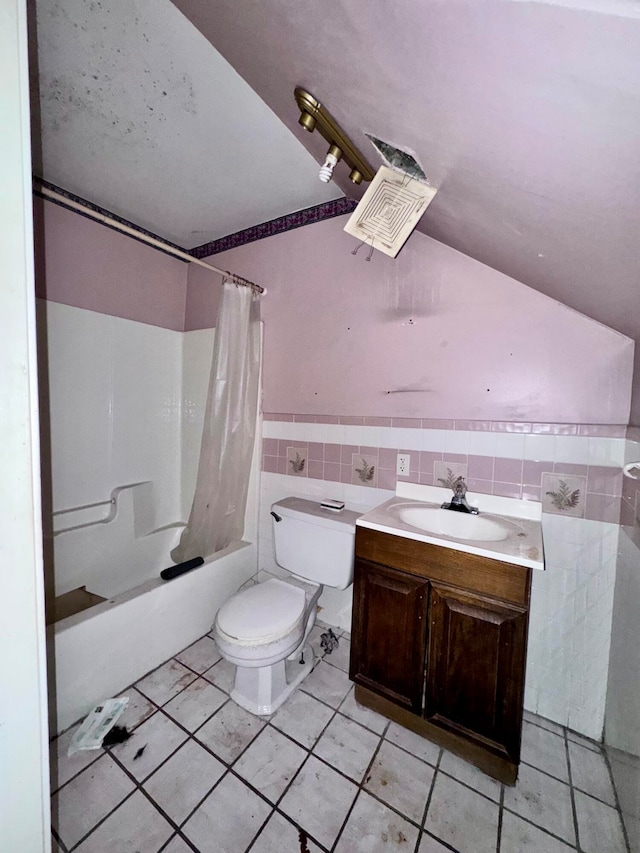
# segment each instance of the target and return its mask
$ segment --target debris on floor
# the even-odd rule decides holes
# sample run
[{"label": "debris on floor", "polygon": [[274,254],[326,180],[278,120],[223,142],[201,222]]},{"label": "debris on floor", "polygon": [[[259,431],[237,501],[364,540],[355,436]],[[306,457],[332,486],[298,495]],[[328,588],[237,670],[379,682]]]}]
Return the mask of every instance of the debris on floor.
[{"label": "debris on floor", "polygon": [[99,749],[102,745],[105,737],[115,724],[128,705],[129,697],[121,697],[116,699],[108,699],[96,706],[88,715],[73,736],[67,753],[70,757],[78,751]]},{"label": "debris on floor", "polygon": [[338,638],[332,629],[328,628],[326,632],[321,634],[321,647],[326,654],[331,654],[334,649],[338,647],[339,643]]},{"label": "debris on floor", "polygon": [[114,725],[113,727],[105,736],[102,743],[102,747],[107,747],[122,743],[129,739],[132,735],[125,726],[120,726]]},{"label": "debris on floor", "polygon": [[133,760],[136,760],[140,758],[143,754],[146,748],[147,744],[145,744],[145,745],[139,748],[135,754]]}]

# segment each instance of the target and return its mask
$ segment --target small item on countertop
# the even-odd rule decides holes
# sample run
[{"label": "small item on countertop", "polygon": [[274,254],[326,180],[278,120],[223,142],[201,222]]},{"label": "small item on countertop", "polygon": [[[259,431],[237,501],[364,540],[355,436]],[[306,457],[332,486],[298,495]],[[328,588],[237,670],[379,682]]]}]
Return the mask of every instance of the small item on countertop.
[{"label": "small item on countertop", "polygon": [[102,744],[104,748],[122,743],[129,739],[132,735],[125,726],[114,725],[112,729],[105,735]]},{"label": "small item on countertop", "polygon": [[344,509],[345,505],[344,501],[329,499],[323,499],[321,502],[321,508],[336,512],[340,512]]},{"label": "small item on countertop", "polygon": [[96,706],[88,715],[75,733],[68,748],[67,755],[71,756],[79,751],[99,749],[102,745],[104,739],[126,708],[129,701],[129,697],[121,697],[116,699],[108,699]]},{"label": "small item on countertop", "polygon": [[334,649],[338,647],[339,643],[338,638],[330,627],[326,632],[321,634],[321,646],[326,654],[331,654]]}]

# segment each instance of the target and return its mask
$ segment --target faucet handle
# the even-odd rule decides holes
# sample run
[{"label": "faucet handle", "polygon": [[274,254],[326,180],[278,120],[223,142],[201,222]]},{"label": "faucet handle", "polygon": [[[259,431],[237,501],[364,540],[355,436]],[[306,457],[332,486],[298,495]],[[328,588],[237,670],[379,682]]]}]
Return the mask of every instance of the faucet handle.
[{"label": "faucet handle", "polygon": [[465,480],[463,476],[460,476],[455,480],[453,490],[456,497],[465,497],[467,490],[467,486]]}]

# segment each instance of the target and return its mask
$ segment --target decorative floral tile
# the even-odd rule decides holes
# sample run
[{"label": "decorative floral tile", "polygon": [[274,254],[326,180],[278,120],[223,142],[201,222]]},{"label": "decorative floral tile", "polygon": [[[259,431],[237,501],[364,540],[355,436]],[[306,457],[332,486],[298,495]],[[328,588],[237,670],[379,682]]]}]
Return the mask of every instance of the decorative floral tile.
[{"label": "decorative floral tile", "polygon": [[439,461],[434,461],[433,465],[434,477],[434,485],[441,487],[454,489],[456,480],[460,477],[467,478],[468,463]]},{"label": "decorative floral tile", "polygon": [[377,487],[377,457],[370,455],[352,454],[352,484],[364,486]]},{"label": "decorative floral tile", "polygon": [[307,476],[307,461],[308,451],[304,448],[288,446],[287,449],[287,472],[289,475],[305,477]]},{"label": "decorative floral tile", "polygon": [[541,498],[543,511],[551,513],[576,517],[584,517],[587,479],[585,476],[542,473],[542,491]]}]

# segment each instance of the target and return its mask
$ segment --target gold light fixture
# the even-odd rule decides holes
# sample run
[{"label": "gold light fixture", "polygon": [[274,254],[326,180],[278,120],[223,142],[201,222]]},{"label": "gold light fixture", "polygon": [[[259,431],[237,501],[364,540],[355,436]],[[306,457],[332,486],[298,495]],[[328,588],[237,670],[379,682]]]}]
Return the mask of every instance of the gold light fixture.
[{"label": "gold light fixture", "polygon": [[371,181],[375,174],[362,155],[343,132],[337,123],[323,105],[304,89],[297,87],[294,92],[295,98],[301,113],[299,122],[307,131],[313,132],[316,128],[330,146],[324,163],[319,174],[320,180],[327,183],[331,178],[335,167],[340,159],[344,160],[351,169],[349,179],[355,184],[360,184],[363,180]]}]

